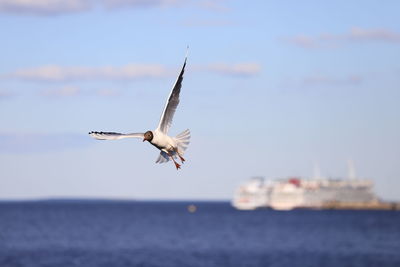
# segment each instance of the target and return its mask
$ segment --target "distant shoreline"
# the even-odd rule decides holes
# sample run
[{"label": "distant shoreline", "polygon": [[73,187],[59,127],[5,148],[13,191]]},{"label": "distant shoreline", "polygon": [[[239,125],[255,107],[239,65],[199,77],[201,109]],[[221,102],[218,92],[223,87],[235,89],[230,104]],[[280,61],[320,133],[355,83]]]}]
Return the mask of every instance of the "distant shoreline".
[{"label": "distant shoreline", "polygon": [[134,199],[104,198],[41,198],[37,199],[0,199],[0,203],[33,203],[37,202],[50,203],[71,203],[84,202],[88,203],[95,202],[97,203],[102,202],[117,202],[121,203],[126,202],[137,202],[160,203],[190,203],[194,202],[199,203],[230,203],[230,200],[213,200],[191,199]]}]

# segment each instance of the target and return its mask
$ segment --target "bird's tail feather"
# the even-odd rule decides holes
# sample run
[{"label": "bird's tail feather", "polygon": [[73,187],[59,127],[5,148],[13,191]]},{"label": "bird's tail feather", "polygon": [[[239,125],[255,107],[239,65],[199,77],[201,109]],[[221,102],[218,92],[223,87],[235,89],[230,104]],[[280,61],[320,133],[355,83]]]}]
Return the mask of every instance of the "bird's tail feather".
[{"label": "bird's tail feather", "polygon": [[187,148],[190,142],[190,137],[191,137],[189,129],[186,129],[186,130],[182,132],[175,137],[175,139],[177,143],[178,149],[179,154],[182,156]]},{"label": "bird's tail feather", "polygon": [[[182,157],[190,142],[190,137],[191,137],[189,129],[188,129],[177,135],[174,139],[176,141],[179,154],[180,154]],[[163,151],[161,151],[156,161],[156,163],[164,163],[169,161],[170,159],[170,157]],[[176,153],[173,153],[173,157],[176,159],[177,157]]]}]

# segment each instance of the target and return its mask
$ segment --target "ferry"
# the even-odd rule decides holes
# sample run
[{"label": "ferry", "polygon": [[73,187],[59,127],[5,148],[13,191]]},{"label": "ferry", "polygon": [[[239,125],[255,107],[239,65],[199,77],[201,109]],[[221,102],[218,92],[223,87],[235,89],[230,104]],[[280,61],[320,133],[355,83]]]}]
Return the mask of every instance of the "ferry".
[{"label": "ferry", "polygon": [[238,187],[233,199],[232,204],[235,208],[242,210],[253,210],[259,208],[271,208],[277,210],[290,210],[298,208],[322,209],[326,207],[333,207],[334,202],[336,205],[353,203],[359,206],[372,205],[380,202],[373,190],[373,181],[366,179],[331,179],[321,178],[306,179],[298,177],[293,177],[282,179],[265,180],[261,177],[255,177]]}]

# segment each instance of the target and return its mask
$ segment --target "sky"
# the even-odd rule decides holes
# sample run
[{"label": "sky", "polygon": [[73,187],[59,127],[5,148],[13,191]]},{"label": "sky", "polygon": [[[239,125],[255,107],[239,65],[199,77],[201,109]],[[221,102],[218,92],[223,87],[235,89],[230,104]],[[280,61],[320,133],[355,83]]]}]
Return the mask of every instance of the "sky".
[{"label": "sky", "polygon": [[[299,1],[185,0],[0,0],[0,199],[86,198],[231,200],[236,187],[255,175],[270,179],[296,176],[311,177],[316,164],[324,177],[348,177],[347,161],[352,160],[358,177],[374,180],[376,193],[384,200],[400,200],[400,20],[398,13],[400,2],[393,0],[326,1],[308,0]],[[88,131],[143,132],[156,128],[165,101],[183,63],[187,45],[189,54],[179,106],[169,133],[174,136],[189,127],[192,135],[191,143],[185,155],[186,162],[178,172],[172,163],[155,164],[159,151],[152,146],[139,140],[97,141],[88,136]]]}]

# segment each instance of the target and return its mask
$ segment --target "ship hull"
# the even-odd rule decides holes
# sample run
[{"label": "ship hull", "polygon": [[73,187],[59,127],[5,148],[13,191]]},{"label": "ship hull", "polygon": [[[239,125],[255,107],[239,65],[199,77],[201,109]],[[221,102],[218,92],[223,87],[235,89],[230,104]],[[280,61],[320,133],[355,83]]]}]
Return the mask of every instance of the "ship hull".
[{"label": "ship hull", "polygon": [[324,209],[332,203],[360,203],[371,206],[378,202],[378,198],[373,192],[373,183],[369,180],[317,179],[305,179],[287,179],[273,180],[266,183],[261,179],[253,180],[239,187],[233,199],[232,204],[235,208],[243,210],[253,210],[259,208],[271,208],[277,210],[289,210],[297,208]]}]

